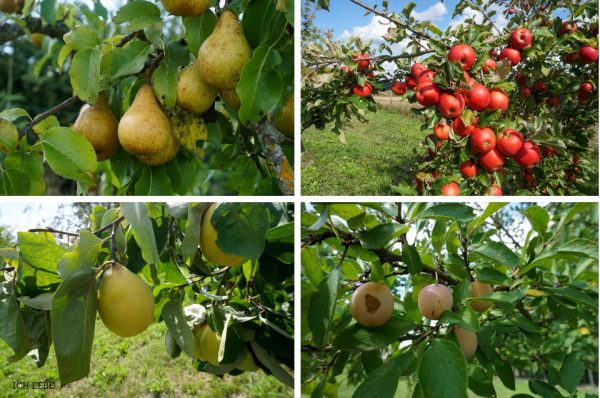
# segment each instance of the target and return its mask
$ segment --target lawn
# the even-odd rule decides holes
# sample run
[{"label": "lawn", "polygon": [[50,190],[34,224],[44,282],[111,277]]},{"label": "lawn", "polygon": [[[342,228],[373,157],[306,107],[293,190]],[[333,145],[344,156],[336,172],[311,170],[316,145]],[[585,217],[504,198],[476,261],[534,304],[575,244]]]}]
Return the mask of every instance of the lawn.
[{"label": "lawn", "polygon": [[167,327],[162,323],[153,325],[141,335],[127,339],[119,338],[107,330],[101,322],[97,320],[90,376],[61,391],[55,390],[36,390],[14,389],[13,383],[17,381],[30,381],[34,382],[55,381],[58,387],[58,373],[52,348],[47,364],[42,368],[38,369],[33,361],[27,357],[16,363],[9,363],[6,359],[13,353],[4,342],[0,341],[0,389],[2,397],[108,397],[233,397],[237,398],[254,397],[293,397],[293,391],[280,383],[273,376],[267,376],[261,371],[235,376],[226,376],[222,379],[212,375],[197,372],[192,367],[192,360],[183,355],[174,360],[169,358],[164,349],[164,334]]},{"label": "lawn", "polygon": [[367,115],[369,123],[348,123],[344,128],[347,144],[341,143],[337,136],[328,130],[320,131],[313,128],[303,131],[302,140],[304,150],[302,157],[302,195],[327,195],[340,196],[363,195],[388,195],[393,194],[391,186],[396,185],[401,181],[412,184],[415,173],[415,156],[414,149],[425,136],[419,129],[421,122],[410,113],[406,105],[390,104],[383,98],[376,113]]}]

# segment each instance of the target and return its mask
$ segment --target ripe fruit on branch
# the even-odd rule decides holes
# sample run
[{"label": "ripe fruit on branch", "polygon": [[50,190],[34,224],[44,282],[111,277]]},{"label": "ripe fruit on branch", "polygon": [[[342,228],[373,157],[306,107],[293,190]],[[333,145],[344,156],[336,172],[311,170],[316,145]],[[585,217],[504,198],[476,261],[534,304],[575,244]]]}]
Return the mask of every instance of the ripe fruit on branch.
[{"label": "ripe fruit on branch", "polygon": [[353,72],[351,68],[345,65],[343,65],[342,67],[341,65],[340,71],[348,77],[349,77],[353,76]]},{"label": "ripe fruit on branch", "polygon": [[482,84],[477,83],[472,85],[470,90],[466,89],[462,92],[465,99],[467,105],[472,109],[479,111],[486,109],[489,104],[490,100],[490,93],[488,89]]},{"label": "ripe fruit on branch", "polygon": [[486,194],[489,196],[502,196],[503,194],[502,190],[500,186],[496,184],[492,184],[489,191]]},{"label": "ripe fruit on branch", "polygon": [[195,344],[194,349],[194,358],[203,361],[207,361],[202,352],[201,341],[201,337],[204,330],[207,326],[207,323],[202,323],[194,326],[192,330]]},{"label": "ripe fruit on branch", "polygon": [[294,97],[293,93],[289,95],[283,108],[279,110],[275,110],[269,114],[269,119],[272,123],[275,128],[285,135],[291,138],[294,138]]},{"label": "ripe fruit on branch", "polygon": [[593,86],[591,82],[585,82],[581,83],[579,90],[586,93],[591,93],[593,90]]},{"label": "ripe fruit on branch", "polygon": [[357,68],[359,71],[363,71],[369,68],[370,64],[369,57],[370,59],[370,57],[368,53],[360,53],[357,55],[353,55],[352,57],[353,61],[357,64]]},{"label": "ripe fruit on branch", "polygon": [[578,56],[578,58],[582,64],[590,64],[595,63],[598,59],[599,55],[598,53],[598,49],[595,48],[590,46],[584,46],[579,49]]},{"label": "ripe fruit on branch", "polygon": [[436,72],[431,70],[426,70],[422,72],[417,79],[417,82],[420,83],[423,81],[433,81],[434,78],[436,74]]},{"label": "ripe fruit on branch", "polygon": [[24,6],[24,0],[0,0],[0,11],[7,13],[21,12]]},{"label": "ripe fruit on branch", "polygon": [[98,293],[98,312],[105,326],[111,331],[121,337],[129,337],[137,335],[147,329],[154,319],[154,297],[151,290],[145,282],[138,276],[119,263],[115,263],[104,273]]},{"label": "ripe fruit on branch", "polygon": [[553,96],[551,97],[549,97],[546,101],[547,104],[551,106],[559,106],[561,102],[559,97]]},{"label": "ripe fruit on branch", "polygon": [[459,326],[454,326],[453,329],[456,339],[462,352],[466,359],[470,359],[474,356],[477,349],[477,336],[474,332],[468,331],[464,329]]},{"label": "ripe fruit on branch", "polygon": [[412,65],[410,75],[416,82],[424,71],[428,70],[428,69],[424,64],[420,63],[417,63]]},{"label": "ripe fruit on branch", "polygon": [[470,139],[471,149],[476,153],[482,153],[487,152],[493,149],[496,145],[496,135],[492,129],[488,127],[483,128],[478,128],[471,134]]},{"label": "ripe fruit on branch", "polygon": [[392,315],[394,305],[393,296],[389,288],[384,284],[373,282],[368,282],[358,287],[353,293],[350,304],[350,311],[354,319],[363,326],[372,327],[382,326],[388,322]]},{"label": "ripe fruit on branch", "polygon": [[434,133],[439,140],[446,140],[449,138],[450,126],[450,125],[441,122],[437,122],[434,127]]},{"label": "ripe fruit on branch", "polygon": [[415,88],[417,85],[417,80],[411,76],[407,76],[405,80],[405,83],[408,89],[415,89]]},{"label": "ripe fruit on branch", "polygon": [[405,93],[407,88],[405,84],[399,81],[395,81],[392,86],[391,89],[392,92],[397,95],[401,95]]},{"label": "ripe fruit on branch", "polygon": [[453,93],[455,94],[442,93],[439,97],[438,108],[444,117],[449,118],[454,118],[459,117],[462,113],[465,107],[465,103],[464,99],[461,94]]},{"label": "ripe fruit on branch", "polygon": [[208,8],[210,4],[210,0],[161,0],[165,8],[171,15],[180,16],[198,16],[202,14]]},{"label": "ripe fruit on branch", "polygon": [[500,109],[503,114],[507,110],[509,103],[509,98],[503,90],[497,88],[490,90],[490,100],[487,109],[496,110]]},{"label": "ripe fruit on branch", "polygon": [[461,137],[465,137],[471,134],[476,129],[477,125],[477,119],[475,115],[471,118],[472,123],[466,127],[460,117],[455,118],[452,123],[452,126],[455,133]]},{"label": "ripe fruit on branch", "polygon": [[247,258],[240,256],[224,252],[217,243],[219,237],[215,225],[218,220],[212,220],[214,212],[219,204],[213,203],[206,210],[202,217],[201,228],[200,247],[202,252],[208,261],[215,264],[232,267],[238,266],[247,261]]},{"label": "ripe fruit on branch", "polygon": [[505,159],[503,155],[495,148],[487,152],[479,154],[479,163],[483,168],[489,172],[494,172],[499,170],[503,167]]},{"label": "ripe fruit on branch", "polygon": [[569,21],[564,21],[559,31],[559,35],[576,33],[577,29],[577,25],[575,22]]},{"label": "ripe fruit on branch", "polygon": [[37,48],[41,48],[43,41],[45,35],[41,33],[33,33],[31,36],[31,40],[33,45]]},{"label": "ripe fruit on branch", "polygon": [[371,95],[372,91],[372,86],[370,83],[366,82],[364,86],[358,85],[358,84],[354,86],[352,90],[353,94],[354,94],[361,97],[367,97]]},{"label": "ripe fruit on branch", "polygon": [[523,138],[521,134],[517,131],[512,129],[506,129],[499,133],[498,134],[497,139],[497,143],[496,148],[504,155],[509,156],[513,156],[519,151],[523,144]]},{"label": "ripe fruit on branch", "polygon": [[547,91],[547,87],[546,83],[542,81],[539,81],[534,84],[534,90],[540,92],[545,92]]},{"label": "ripe fruit on branch", "polygon": [[416,98],[420,105],[426,106],[435,105],[438,101],[440,97],[440,90],[436,84],[428,80],[422,80],[417,86],[415,91]]},{"label": "ripe fruit on branch", "polygon": [[473,66],[476,59],[476,55],[474,49],[470,46],[466,44],[457,44],[451,48],[448,54],[448,61],[455,61],[460,63],[463,70],[470,70]]},{"label": "ripe fruit on branch", "polygon": [[214,332],[209,325],[203,329],[200,339],[201,354],[205,359],[208,362],[214,366],[219,366],[218,355],[221,341],[221,337]]},{"label": "ripe fruit on branch", "polygon": [[487,59],[484,63],[482,67],[483,72],[487,74],[491,73],[491,71],[495,71],[496,69],[496,61],[492,59]]},{"label": "ripe fruit on branch", "polygon": [[476,163],[471,160],[468,160],[464,162],[459,166],[461,173],[463,177],[468,179],[469,178],[475,177],[477,174],[477,167]]},{"label": "ripe fruit on branch", "polygon": [[[471,284],[471,297],[479,297],[487,295],[493,293],[493,289],[488,283],[476,281],[472,281]],[[482,312],[489,308],[492,304],[492,302],[486,300],[480,299],[474,299],[470,301],[470,305],[475,311]],[[495,184],[491,186],[493,188]]]},{"label": "ripe fruit on branch", "polygon": [[511,34],[509,39],[510,45],[513,49],[517,49],[518,50],[527,48],[531,46],[532,38],[532,34],[528,29],[524,28],[519,28],[514,30]]},{"label": "ripe fruit on branch", "polygon": [[520,92],[523,97],[531,97],[532,95],[531,87],[527,85],[523,85],[520,89]]},{"label": "ripe fruit on branch", "polygon": [[460,190],[460,188],[458,184],[454,182],[451,182],[441,187],[441,194],[444,196],[459,196],[461,195]]},{"label": "ripe fruit on branch", "polygon": [[521,59],[521,55],[519,51],[513,48],[509,48],[507,47],[502,50],[499,57],[500,60],[507,59],[510,61],[512,66],[514,66],[520,63]]},{"label": "ripe fruit on branch", "polygon": [[98,162],[109,158],[115,154],[118,148],[118,121],[109,107],[107,94],[104,91],[99,94],[95,106],[84,105],[81,109],[78,117],[73,125],[73,129],[87,139],[95,150]]},{"label": "ripe fruit on branch", "polygon": [[589,93],[584,92],[580,90],[578,90],[576,95],[579,103],[583,105],[586,105],[590,103]]},{"label": "ripe fruit on branch", "polygon": [[565,57],[565,62],[571,64],[576,62],[578,58],[578,53],[576,50],[575,52],[571,52],[566,54]]},{"label": "ripe fruit on branch", "polygon": [[208,84],[200,75],[198,71],[198,61],[195,62],[182,69],[179,73],[177,87],[177,105],[182,108],[190,112],[198,114],[206,112],[213,104],[217,96],[217,90]]},{"label": "ripe fruit on branch", "polygon": [[540,151],[539,147],[534,143],[530,141],[526,141],[521,148],[514,157],[514,160],[522,167],[528,167],[532,166],[536,164],[541,160]]},{"label": "ripe fruit on branch", "polygon": [[527,82],[527,78],[523,72],[521,71],[520,71],[515,74],[515,81],[516,81],[518,85],[523,85]]},{"label": "ripe fruit on branch", "polygon": [[438,320],[443,312],[447,310],[451,310],[453,305],[453,298],[449,289],[445,285],[437,284],[431,284],[422,288],[418,296],[418,307],[421,314],[426,318],[432,320]]}]

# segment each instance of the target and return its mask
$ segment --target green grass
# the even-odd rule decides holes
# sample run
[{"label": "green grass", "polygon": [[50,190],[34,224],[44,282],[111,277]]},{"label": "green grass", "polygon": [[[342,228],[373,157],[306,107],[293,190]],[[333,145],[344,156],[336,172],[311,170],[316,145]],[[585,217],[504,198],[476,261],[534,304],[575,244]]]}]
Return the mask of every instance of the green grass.
[{"label": "green grass", "polygon": [[97,320],[90,375],[62,390],[22,390],[14,389],[13,382],[18,381],[30,381],[34,382],[55,381],[58,389],[58,373],[53,348],[45,366],[38,369],[33,361],[27,357],[16,363],[8,363],[7,358],[13,353],[4,342],[0,342],[0,388],[2,397],[105,397],[109,396],[128,397],[233,397],[237,398],[252,397],[293,397],[293,391],[280,383],[273,376],[267,376],[261,371],[251,373],[247,372],[239,376],[226,376],[222,379],[212,375],[198,372],[193,369],[191,360],[183,354],[177,359],[170,359],[164,349],[164,334],[166,330],[164,323],[152,325],[149,330],[138,336],[126,339],[119,338],[107,330],[101,322]]},{"label": "green grass", "polygon": [[311,128],[303,132],[302,139],[304,150],[302,157],[302,195],[332,195],[336,196],[363,195],[387,195],[392,194],[391,186],[403,181],[412,184],[416,157],[414,149],[425,136],[419,129],[421,122],[410,114],[407,108],[380,107],[374,115],[367,113],[368,123],[356,122],[347,124],[344,129],[347,144],[341,143],[336,135],[328,130],[321,131]]}]

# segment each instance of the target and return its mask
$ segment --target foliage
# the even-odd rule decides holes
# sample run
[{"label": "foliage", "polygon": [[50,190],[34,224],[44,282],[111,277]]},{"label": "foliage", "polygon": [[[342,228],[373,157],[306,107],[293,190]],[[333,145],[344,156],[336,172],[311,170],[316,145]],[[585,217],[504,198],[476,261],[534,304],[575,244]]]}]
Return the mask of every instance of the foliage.
[{"label": "foliage", "polygon": [[[505,194],[526,195],[558,195],[597,194],[598,167],[596,137],[597,113],[598,63],[585,64],[565,58],[587,45],[597,49],[598,7],[595,1],[482,1],[460,0],[452,15],[462,17],[443,31],[432,22],[417,20],[414,15],[415,3],[409,2],[400,13],[387,8],[393,4],[385,1],[373,6],[352,0],[357,5],[390,24],[384,43],[376,46],[354,38],[343,44],[313,26],[314,10],[320,8],[328,9],[329,1],[309,0],[304,11],[302,59],[303,89],[302,128],[315,127],[322,130],[328,123],[334,123],[334,131],[343,138],[344,125],[376,110],[374,97],[353,95],[352,88],[370,83],[374,94],[390,88],[394,82],[404,82],[413,64],[420,62],[436,74],[433,81],[442,92],[464,93],[473,78],[490,89],[502,89],[510,98],[508,109],[505,113],[488,109],[481,111],[466,108],[459,118],[467,127],[475,114],[479,128],[490,127],[497,133],[509,128],[519,131],[525,140],[534,142],[540,149],[542,161],[533,167],[521,167],[509,157],[499,171],[488,171],[480,165],[476,178],[466,178],[461,175],[458,165],[470,159],[477,161],[467,138],[462,137],[454,129],[449,139],[427,138],[422,145],[430,154],[418,158],[413,171],[416,184],[404,184],[397,189],[402,194],[439,194],[441,187],[453,181],[459,183],[462,195],[480,195],[489,193],[492,183],[499,185]],[[533,33],[532,47],[521,50],[521,62],[515,66],[499,58],[500,50],[508,45],[510,33],[519,27],[525,27]],[[449,49],[457,43],[468,43],[476,52],[476,61],[472,69],[464,73],[459,64],[448,60]],[[426,106],[413,111],[423,122],[420,131],[432,133],[437,122],[452,124],[452,119],[445,118],[436,106]],[[484,73],[482,67],[488,58],[498,63],[494,72]],[[562,25],[570,21],[578,25],[575,33],[562,33]],[[369,66],[362,70],[355,57],[366,54]],[[494,24],[494,17],[505,17],[508,21],[506,27],[501,29]],[[415,92],[409,89],[401,96],[411,103],[416,103]],[[580,92],[580,84],[590,82],[593,88],[589,94]],[[400,54],[394,54],[391,46],[400,44],[406,49]],[[527,98],[521,94],[522,87],[529,87],[533,94]],[[538,81],[547,84],[544,90],[535,90]]]},{"label": "foliage", "polygon": [[[386,203],[306,204],[302,214],[302,358],[303,391],[315,397],[336,395],[345,374],[349,383],[357,386],[353,397],[393,397],[399,380],[408,381],[415,397],[467,397],[467,389],[478,396],[495,397],[494,377],[499,377],[505,387],[514,391],[516,371],[530,376],[530,392],[544,397],[573,396],[586,369],[597,372],[598,352],[598,264],[598,209],[595,203],[557,204],[544,207],[534,204],[491,203],[484,208],[458,203],[433,204],[413,203],[407,205]],[[353,291],[368,280],[383,283],[393,291],[395,308],[391,319],[383,326],[370,328],[354,323],[347,304]],[[418,294],[423,287],[436,281],[450,287],[453,295],[453,309],[442,314],[439,321],[429,321],[423,318],[417,306]],[[494,292],[486,297],[493,303],[491,309],[476,313],[470,306],[472,280],[486,282],[494,286]],[[454,325],[476,332],[478,347],[474,358],[466,361],[451,332]]]},{"label": "foliage", "polygon": [[[0,13],[0,44],[4,44],[0,76],[8,76],[9,86],[0,88],[8,96],[0,101],[3,108],[16,103],[24,106],[0,111],[1,176],[0,193],[7,195],[73,194],[134,195],[234,194],[239,195],[291,193],[285,187],[292,185],[293,139],[283,137],[266,119],[281,112],[293,88],[293,0],[288,1],[285,10],[276,11],[274,1],[266,0],[249,2],[237,1],[225,2],[227,7],[242,18],[240,24],[253,50],[253,55],[245,65],[238,86],[241,108],[239,112],[219,98],[202,116],[183,114],[175,104],[179,68],[193,62],[203,41],[211,34],[221,10],[213,0],[210,9],[196,17],[172,17],[165,12],[160,3],[138,0],[125,4],[112,16],[99,0],[90,8],[86,5],[52,1],[32,2],[28,0],[21,16]],[[84,102],[95,103],[98,92],[108,91],[112,111],[119,118],[127,111],[138,89],[146,81],[151,81],[157,97],[175,125],[185,120],[187,126],[201,126],[177,131],[183,145],[175,159],[164,165],[153,167],[145,165],[121,148],[110,160],[97,162],[89,143],[81,139],[70,126],[74,119],[74,106]],[[44,86],[56,106],[40,114],[40,100],[24,101],[35,94],[35,86],[46,80],[57,82]],[[23,58],[24,38],[30,39],[35,32],[44,34],[41,50],[35,52],[35,64]],[[263,124],[268,126],[279,156],[276,160],[267,149]],[[65,91],[76,96],[64,98]],[[49,179],[54,173],[62,178]],[[67,78],[71,87],[64,89]]]},{"label": "foliage", "polygon": [[[44,366],[53,344],[62,386],[81,379],[89,374],[96,317],[97,287],[103,271],[115,261],[126,264],[129,270],[141,276],[152,287],[155,301],[154,321],[166,323],[169,334],[160,338],[163,342],[171,336],[166,352],[174,358],[182,353],[194,357],[194,339],[190,324],[194,319],[186,321],[183,304],[194,304],[198,315],[194,321],[207,321],[211,328],[223,335],[218,366],[194,359],[193,366],[196,370],[217,375],[243,373],[236,367],[242,359],[238,354],[247,352],[263,372],[274,376],[285,385],[293,387],[293,279],[293,209],[287,204],[235,203],[221,204],[215,211],[218,245],[226,251],[235,241],[236,253],[250,259],[240,267],[219,267],[204,260],[198,246],[200,240],[202,215],[208,205],[195,203],[172,205],[157,203],[125,203],[118,208],[94,207],[90,213],[91,226],[76,233],[47,229],[34,229],[19,233],[16,246],[0,250],[6,265],[0,272],[0,317],[1,323],[0,336],[15,352],[8,360],[12,362],[22,359],[31,351],[38,366]],[[52,234],[80,237],[73,244],[60,244]]]}]

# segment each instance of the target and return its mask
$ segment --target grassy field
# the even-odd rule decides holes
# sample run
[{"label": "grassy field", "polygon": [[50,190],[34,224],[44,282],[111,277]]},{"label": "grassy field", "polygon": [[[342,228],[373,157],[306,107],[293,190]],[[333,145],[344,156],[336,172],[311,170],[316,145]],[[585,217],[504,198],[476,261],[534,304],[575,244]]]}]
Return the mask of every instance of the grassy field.
[{"label": "grassy field", "polygon": [[63,390],[15,390],[13,383],[17,381],[55,381],[58,387],[58,373],[52,348],[49,360],[43,368],[38,369],[33,361],[27,357],[16,363],[10,363],[5,360],[13,353],[4,342],[0,341],[0,396],[7,397],[142,397],[233,397],[237,398],[254,397],[293,397],[293,391],[280,383],[273,377],[267,376],[261,371],[235,376],[227,376],[223,379],[207,374],[197,372],[192,367],[192,360],[183,355],[174,360],[169,358],[164,349],[164,334],[167,327],[162,323],[154,325],[140,336],[126,339],[120,338],[110,333],[99,320],[96,324],[96,330],[90,375],[85,379],[75,383]]},{"label": "grassy field", "polygon": [[414,149],[424,137],[424,133],[419,132],[420,121],[411,114],[405,103],[392,102],[387,98],[378,101],[380,105],[376,114],[367,114],[370,122],[349,124],[345,128],[346,145],[340,142],[336,135],[328,131],[320,131],[313,128],[304,131],[302,138],[304,149],[302,157],[302,195],[332,195],[336,196],[361,195],[392,195],[391,185],[397,185],[399,181],[412,182],[414,177],[415,157]]}]

